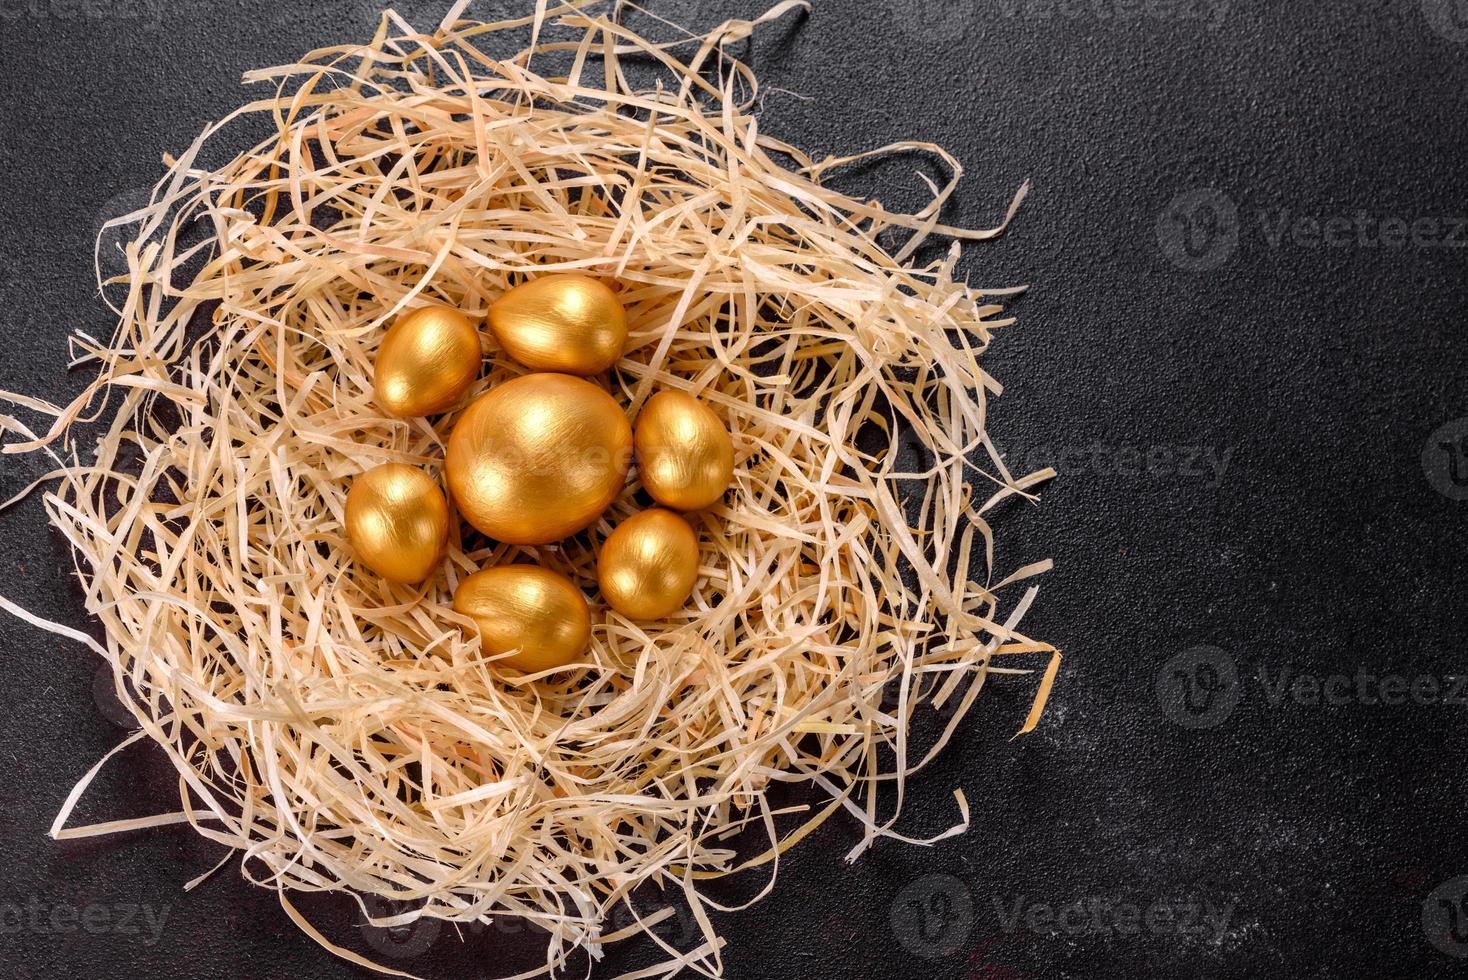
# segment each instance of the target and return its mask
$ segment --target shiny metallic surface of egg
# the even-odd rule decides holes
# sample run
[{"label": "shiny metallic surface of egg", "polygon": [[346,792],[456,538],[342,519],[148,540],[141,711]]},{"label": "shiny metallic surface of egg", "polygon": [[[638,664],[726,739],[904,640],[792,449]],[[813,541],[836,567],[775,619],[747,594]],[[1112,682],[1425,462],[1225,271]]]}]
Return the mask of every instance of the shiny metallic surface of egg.
[{"label": "shiny metallic surface of egg", "polygon": [[489,309],[488,322],[493,335],[512,359],[533,370],[589,375],[605,371],[621,356],[628,333],[624,308],[614,292],[598,280],[579,274],[553,274],[532,279],[508,291]]},{"label": "shiny metallic surface of egg", "polygon": [[632,431],[625,414],[610,394],[586,380],[562,374],[536,373],[508,381],[483,394],[460,416],[446,446],[446,474],[451,493],[461,515],[478,530],[501,542],[525,545],[546,544],[569,536],[592,524],[623,490],[632,457]]},{"label": "shiny metallic surface of egg", "polygon": [[653,508],[629,517],[615,528],[602,545],[598,558],[598,578],[604,599],[618,612],[630,619],[648,620],[665,618],[685,606],[698,576],[699,550],[697,535],[683,517],[667,509]]},{"label": "shiny metallic surface of egg", "polygon": [[680,510],[694,510],[707,507],[719,501],[732,482],[734,463],[733,445],[729,433],[717,415],[704,403],[681,391],[666,390],[653,395],[645,404],[636,421],[634,443],[641,481],[651,496],[662,505]]},{"label": "shiny metallic surface of egg", "polygon": [[454,592],[453,609],[473,619],[479,629],[483,652],[490,656],[518,651],[512,656],[494,661],[496,665],[507,665],[529,673],[552,669],[577,661],[587,650],[591,632],[590,610],[584,596],[576,585],[558,573],[533,565],[505,565],[488,568],[467,577]]},{"label": "shiny metallic surface of egg", "polygon": [[374,370],[375,397],[379,405],[390,414],[403,418],[418,417],[441,413],[455,406],[478,376],[482,361],[480,333],[462,312],[443,306],[429,306],[402,315],[388,331],[377,352]]},{"label": "shiny metallic surface of egg", "polygon": [[445,546],[449,525],[447,502],[438,482],[418,468],[404,464],[391,463],[378,466],[354,478],[347,495],[345,509],[346,532],[357,559],[386,580],[407,584],[422,582],[438,568]]}]

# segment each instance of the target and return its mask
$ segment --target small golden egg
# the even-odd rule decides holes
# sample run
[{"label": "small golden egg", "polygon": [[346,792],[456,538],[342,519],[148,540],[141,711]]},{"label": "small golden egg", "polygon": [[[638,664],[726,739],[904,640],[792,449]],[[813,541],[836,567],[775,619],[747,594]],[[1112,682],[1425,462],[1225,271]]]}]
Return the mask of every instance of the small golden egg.
[{"label": "small golden egg", "polygon": [[532,370],[588,375],[605,371],[620,357],[627,337],[626,312],[614,292],[600,281],[578,274],[553,274],[532,279],[506,292],[489,310],[488,323],[498,342],[513,359]]},{"label": "small golden egg", "polygon": [[619,524],[603,543],[598,559],[598,579],[604,597],[615,610],[631,619],[643,620],[664,618],[683,608],[698,577],[699,549],[696,533],[684,518],[669,510],[653,508],[634,515]]},{"label": "small golden egg", "polygon": [[716,414],[705,404],[681,391],[668,390],[657,393],[647,401],[638,417],[633,437],[642,484],[659,504],[681,510],[693,510],[709,506],[719,501],[732,482],[734,459],[733,445],[729,434]]},{"label": "small golden egg", "polygon": [[523,545],[544,544],[564,538],[592,524],[622,491],[631,460],[632,430],[621,407],[606,391],[583,379],[561,374],[536,373],[511,380],[484,393],[459,417],[445,450],[448,485],[460,513],[476,528],[499,541]]},{"label": "small golden egg", "polygon": [[388,331],[377,352],[374,373],[375,394],[379,405],[392,415],[403,418],[425,416],[446,411],[454,406],[478,376],[482,360],[479,332],[462,312],[443,306],[429,306],[402,315]]},{"label": "small golden egg", "polygon": [[506,565],[487,568],[464,579],[454,594],[453,609],[474,619],[479,629],[483,651],[490,656],[517,651],[514,655],[495,662],[530,673],[556,668],[578,660],[588,647],[591,630],[590,610],[582,592],[567,577],[534,565]]},{"label": "small golden egg", "polygon": [[353,481],[346,498],[345,513],[346,533],[359,561],[386,579],[401,583],[417,583],[428,577],[437,567],[444,549],[449,526],[447,501],[437,482],[426,473],[410,465],[389,462],[358,475]]}]

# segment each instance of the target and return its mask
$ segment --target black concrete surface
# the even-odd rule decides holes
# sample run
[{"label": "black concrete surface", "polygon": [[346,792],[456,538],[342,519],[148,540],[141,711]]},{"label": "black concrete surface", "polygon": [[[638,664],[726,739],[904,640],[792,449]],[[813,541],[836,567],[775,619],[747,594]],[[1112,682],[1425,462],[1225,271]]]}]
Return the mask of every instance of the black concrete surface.
[{"label": "black concrete surface", "polygon": [[[821,156],[913,137],[950,146],[969,171],[951,220],[992,224],[1023,179],[1035,189],[1006,237],[967,250],[962,268],[976,284],[1034,284],[987,363],[1008,388],[993,410],[992,431],[1013,457],[1062,469],[1040,507],[1014,506],[997,516],[1001,568],[1054,557],[1028,630],[1066,648],[1066,667],[1040,730],[1011,743],[1033,687],[1019,678],[995,683],[944,758],[910,787],[908,833],[934,834],[953,822],[955,786],[974,806],[971,832],[926,849],[885,843],[848,868],[853,825],[838,818],[784,860],[775,893],[747,913],[723,919],[729,978],[1448,977],[1468,972],[1468,826],[1463,819],[1468,707],[1468,345],[1466,341],[1468,4],[1446,0],[1315,4],[1247,0],[816,0],[815,12],[768,28],[749,50],[767,85],[761,128]],[[0,387],[64,400],[82,381],[64,370],[68,331],[111,329],[92,284],[90,240],[103,220],[131,208],[172,151],[243,99],[241,72],[373,30],[373,2],[0,0]],[[94,686],[97,663],[87,651],[0,614],[5,706],[0,739],[0,976],[22,978],[365,977],[298,934],[268,892],[244,883],[233,864],[192,893],[181,887],[224,855],[185,828],[58,845],[45,832],[72,784],[126,732]],[[370,932],[343,899],[321,898],[301,905],[336,940],[423,977],[497,977],[535,964],[538,938],[527,930]],[[86,627],[66,548],[34,497],[0,515],[0,593],[41,615]],[[87,821],[143,815],[177,806],[177,778],[143,746],[109,767],[78,812]],[[923,161],[908,157],[845,178],[898,206],[921,201]],[[676,18],[706,24],[757,3],[653,3]],[[2,458],[0,499],[43,471],[40,458]],[[609,977],[654,961],[646,947],[613,951],[593,975]],[[435,25],[448,3],[412,0],[397,7],[410,21]],[[489,14],[529,6],[494,0],[472,8]]]}]

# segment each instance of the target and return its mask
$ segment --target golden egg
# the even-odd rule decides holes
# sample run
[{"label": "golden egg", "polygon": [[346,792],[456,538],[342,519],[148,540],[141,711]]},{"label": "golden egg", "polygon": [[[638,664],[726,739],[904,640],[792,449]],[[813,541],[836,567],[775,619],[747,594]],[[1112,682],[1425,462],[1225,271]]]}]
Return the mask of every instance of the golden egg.
[{"label": "golden egg", "polygon": [[492,333],[507,353],[519,363],[534,370],[589,375],[606,370],[620,357],[627,337],[626,313],[615,293],[600,281],[583,275],[557,274],[534,278],[508,291],[490,307],[488,321]]},{"label": "golden egg", "polygon": [[622,408],[606,391],[583,379],[561,374],[538,373],[517,378],[495,387],[476,400],[458,420],[446,446],[446,471],[450,490],[462,516],[483,533],[502,542],[526,545],[552,543],[591,525],[623,489],[630,464],[632,432]]},{"label": "golden egg", "polygon": [[449,525],[447,501],[437,482],[426,473],[410,465],[391,463],[378,466],[361,474],[354,479],[347,495],[345,509],[346,532],[358,560],[386,579],[402,583],[417,583],[428,577],[438,566],[445,546]]},{"label": "golden egg", "polygon": [[635,452],[643,485],[658,503],[680,510],[693,510],[709,506],[719,501],[733,480],[734,453],[730,435],[716,414],[706,405],[686,393],[669,390],[654,394],[646,403],[638,417],[634,435]]},{"label": "golden egg", "polygon": [[374,380],[376,398],[380,406],[392,415],[405,418],[441,413],[453,407],[478,377],[482,359],[479,332],[463,313],[444,306],[429,306],[404,314],[389,329],[380,346],[376,357]]},{"label": "golden egg", "polygon": [[588,646],[591,629],[590,612],[584,595],[570,580],[554,572],[534,565],[505,565],[485,569],[466,578],[455,591],[453,609],[473,619],[479,628],[483,652],[491,656],[518,650],[517,654],[495,662],[532,673],[563,666],[580,658]]},{"label": "golden egg", "polygon": [[613,608],[628,618],[643,620],[664,618],[682,608],[690,595],[698,575],[699,551],[697,535],[685,519],[669,510],[653,508],[634,515],[618,525],[602,545],[598,560],[598,579],[604,597]]}]

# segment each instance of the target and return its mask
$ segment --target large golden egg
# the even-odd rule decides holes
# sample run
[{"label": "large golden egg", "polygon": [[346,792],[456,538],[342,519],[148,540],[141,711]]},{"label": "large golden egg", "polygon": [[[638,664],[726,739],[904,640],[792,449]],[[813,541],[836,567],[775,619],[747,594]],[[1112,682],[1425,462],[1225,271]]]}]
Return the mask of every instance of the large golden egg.
[{"label": "large golden egg", "polygon": [[488,323],[496,339],[511,357],[532,370],[592,375],[608,369],[621,355],[627,337],[626,312],[613,291],[598,280],[578,274],[553,274],[532,279],[506,292],[489,310]]},{"label": "large golden egg", "polygon": [[526,545],[553,543],[592,524],[623,489],[632,453],[632,432],[623,410],[607,392],[588,381],[562,374],[538,373],[517,378],[493,388],[474,402],[457,421],[446,448],[446,469],[449,488],[462,516],[483,533],[502,542]]},{"label": "large golden egg", "polygon": [[588,646],[591,629],[590,612],[584,595],[572,582],[557,573],[533,565],[505,565],[485,569],[466,578],[455,592],[453,603],[455,610],[473,619],[478,627],[483,651],[490,656],[519,651],[497,662],[530,673],[561,667],[580,658]]},{"label": "large golden egg", "polygon": [[719,500],[732,482],[734,454],[730,435],[718,417],[707,405],[681,391],[667,390],[655,394],[647,401],[637,419],[634,441],[641,480],[650,495],[659,503],[680,510],[692,510],[710,506]]},{"label": "large golden egg", "polygon": [[437,568],[444,550],[449,524],[447,501],[437,482],[421,470],[406,464],[388,463],[368,470],[354,479],[347,495],[345,509],[346,532],[358,560],[384,578],[398,583],[416,583],[425,579]]},{"label": "large golden egg", "polygon": [[405,418],[441,413],[453,407],[478,377],[482,359],[479,332],[463,313],[444,306],[430,306],[404,314],[389,329],[378,350],[374,370],[375,395],[379,405],[392,415]]},{"label": "large golden egg", "polygon": [[699,551],[697,535],[684,518],[668,510],[653,508],[634,515],[618,525],[602,545],[598,558],[598,579],[604,597],[615,610],[631,619],[643,620],[664,618],[683,608],[698,577]]}]

